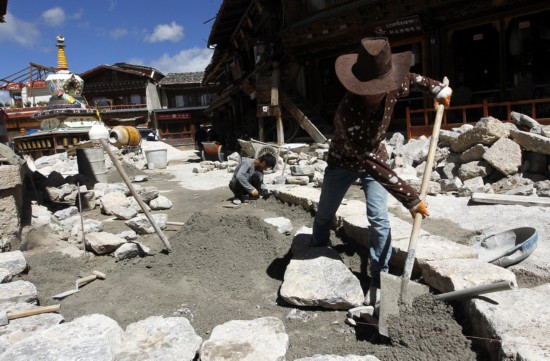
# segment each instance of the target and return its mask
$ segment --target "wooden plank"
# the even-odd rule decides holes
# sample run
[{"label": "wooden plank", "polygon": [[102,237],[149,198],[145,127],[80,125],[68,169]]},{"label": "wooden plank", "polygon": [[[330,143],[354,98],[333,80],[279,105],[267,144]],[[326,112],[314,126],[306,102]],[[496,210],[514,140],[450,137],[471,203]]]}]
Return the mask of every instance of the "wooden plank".
[{"label": "wooden plank", "polygon": [[300,125],[317,143],[324,143],[328,140],[326,138],[292,101],[287,97],[285,93],[281,91],[280,94],[281,102],[282,104]]},{"label": "wooden plank", "polygon": [[478,203],[497,204],[517,205],[532,206],[537,206],[550,207],[550,197],[521,196],[515,195],[496,194],[476,193],[472,193],[471,200]]}]

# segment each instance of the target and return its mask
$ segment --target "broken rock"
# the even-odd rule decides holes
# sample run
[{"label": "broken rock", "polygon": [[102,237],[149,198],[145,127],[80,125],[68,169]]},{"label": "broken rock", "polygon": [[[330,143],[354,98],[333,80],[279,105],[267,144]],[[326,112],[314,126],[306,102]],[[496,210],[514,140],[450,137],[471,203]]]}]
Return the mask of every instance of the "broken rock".
[{"label": "broken rock", "polygon": [[[233,320],[217,326],[213,330],[210,339],[203,342],[200,348],[200,357],[201,361],[235,360],[250,361],[276,361],[283,360],[287,351],[289,344],[289,338],[282,321],[274,317],[265,317],[252,320]],[[243,354],[238,351],[246,344],[246,357],[238,357]]]},{"label": "broken rock", "polygon": [[[149,221],[145,216],[140,215],[125,222],[125,224],[128,226],[138,234],[150,234],[155,233],[154,228]],[[167,227],[166,223],[168,218],[166,214],[154,214],[152,216],[154,220],[161,230]]]},{"label": "broken rock", "polygon": [[118,249],[122,245],[127,242],[124,238],[119,237],[113,234],[106,232],[92,232],[85,235],[86,244],[86,248],[92,250],[98,255],[111,253]]},{"label": "broken rock", "polygon": [[128,325],[124,334],[122,344],[114,359],[118,361],[149,360],[164,360],[168,361],[172,360],[191,361],[195,359],[196,354],[202,343],[202,338],[196,334],[189,321],[183,317],[171,317],[153,316]]},{"label": "broken rock", "polygon": [[160,195],[154,199],[151,200],[149,204],[152,210],[163,210],[172,208],[173,204],[172,203],[167,197]]}]

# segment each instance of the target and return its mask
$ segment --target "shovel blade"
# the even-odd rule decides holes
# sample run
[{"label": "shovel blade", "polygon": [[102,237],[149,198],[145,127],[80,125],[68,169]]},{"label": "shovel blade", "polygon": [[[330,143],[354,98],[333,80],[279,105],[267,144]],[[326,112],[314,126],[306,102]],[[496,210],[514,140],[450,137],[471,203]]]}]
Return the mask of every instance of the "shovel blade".
[{"label": "shovel blade", "polygon": [[388,327],[388,321],[389,317],[399,315],[399,308],[401,303],[411,306],[413,301],[416,297],[429,292],[429,288],[406,278],[395,276],[385,272],[381,272],[381,288],[379,312],[378,330],[380,334],[387,337],[389,336]]},{"label": "shovel blade", "polygon": [[71,290],[52,296],[53,300],[54,299],[60,300],[65,298],[66,297],[75,293],[79,292],[78,288],[73,290]]}]

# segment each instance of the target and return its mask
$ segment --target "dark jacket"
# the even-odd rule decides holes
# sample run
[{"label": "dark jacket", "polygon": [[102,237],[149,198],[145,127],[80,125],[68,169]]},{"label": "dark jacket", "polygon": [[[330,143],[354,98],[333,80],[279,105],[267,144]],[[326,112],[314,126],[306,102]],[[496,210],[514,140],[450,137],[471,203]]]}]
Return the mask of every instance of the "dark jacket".
[{"label": "dark jacket", "polygon": [[365,106],[361,96],[348,92],[341,101],[337,109],[334,120],[335,126],[335,134],[329,150],[328,163],[350,170],[360,172],[367,172],[382,185],[409,210],[419,203],[418,193],[405,181],[400,178],[393,172],[388,163],[389,158],[384,145],[381,143],[385,137],[397,99],[401,97],[408,96],[410,91],[418,91],[431,94],[434,98],[445,85],[438,81],[413,73],[409,73],[400,88],[391,92],[387,92],[381,106],[374,110],[370,110]]}]

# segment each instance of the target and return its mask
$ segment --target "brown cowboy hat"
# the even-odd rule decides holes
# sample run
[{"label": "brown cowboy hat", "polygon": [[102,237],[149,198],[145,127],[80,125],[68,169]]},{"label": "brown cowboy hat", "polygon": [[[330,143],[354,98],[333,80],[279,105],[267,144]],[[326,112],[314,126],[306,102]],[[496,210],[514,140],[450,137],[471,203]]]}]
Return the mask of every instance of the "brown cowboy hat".
[{"label": "brown cowboy hat", "polygon": [[398,89],[403,81],[410,68],[412,60],[412,54],[410,51],[394,54],[391,53],[391,49],[387,38],[383,37],[377,37],[373,38],[365,38],[361,40],[361,45],[357,54],[349,54],[338,57],[335,64],[335,71],[340,81],[348,91],[360,95],[375,95]]}]

